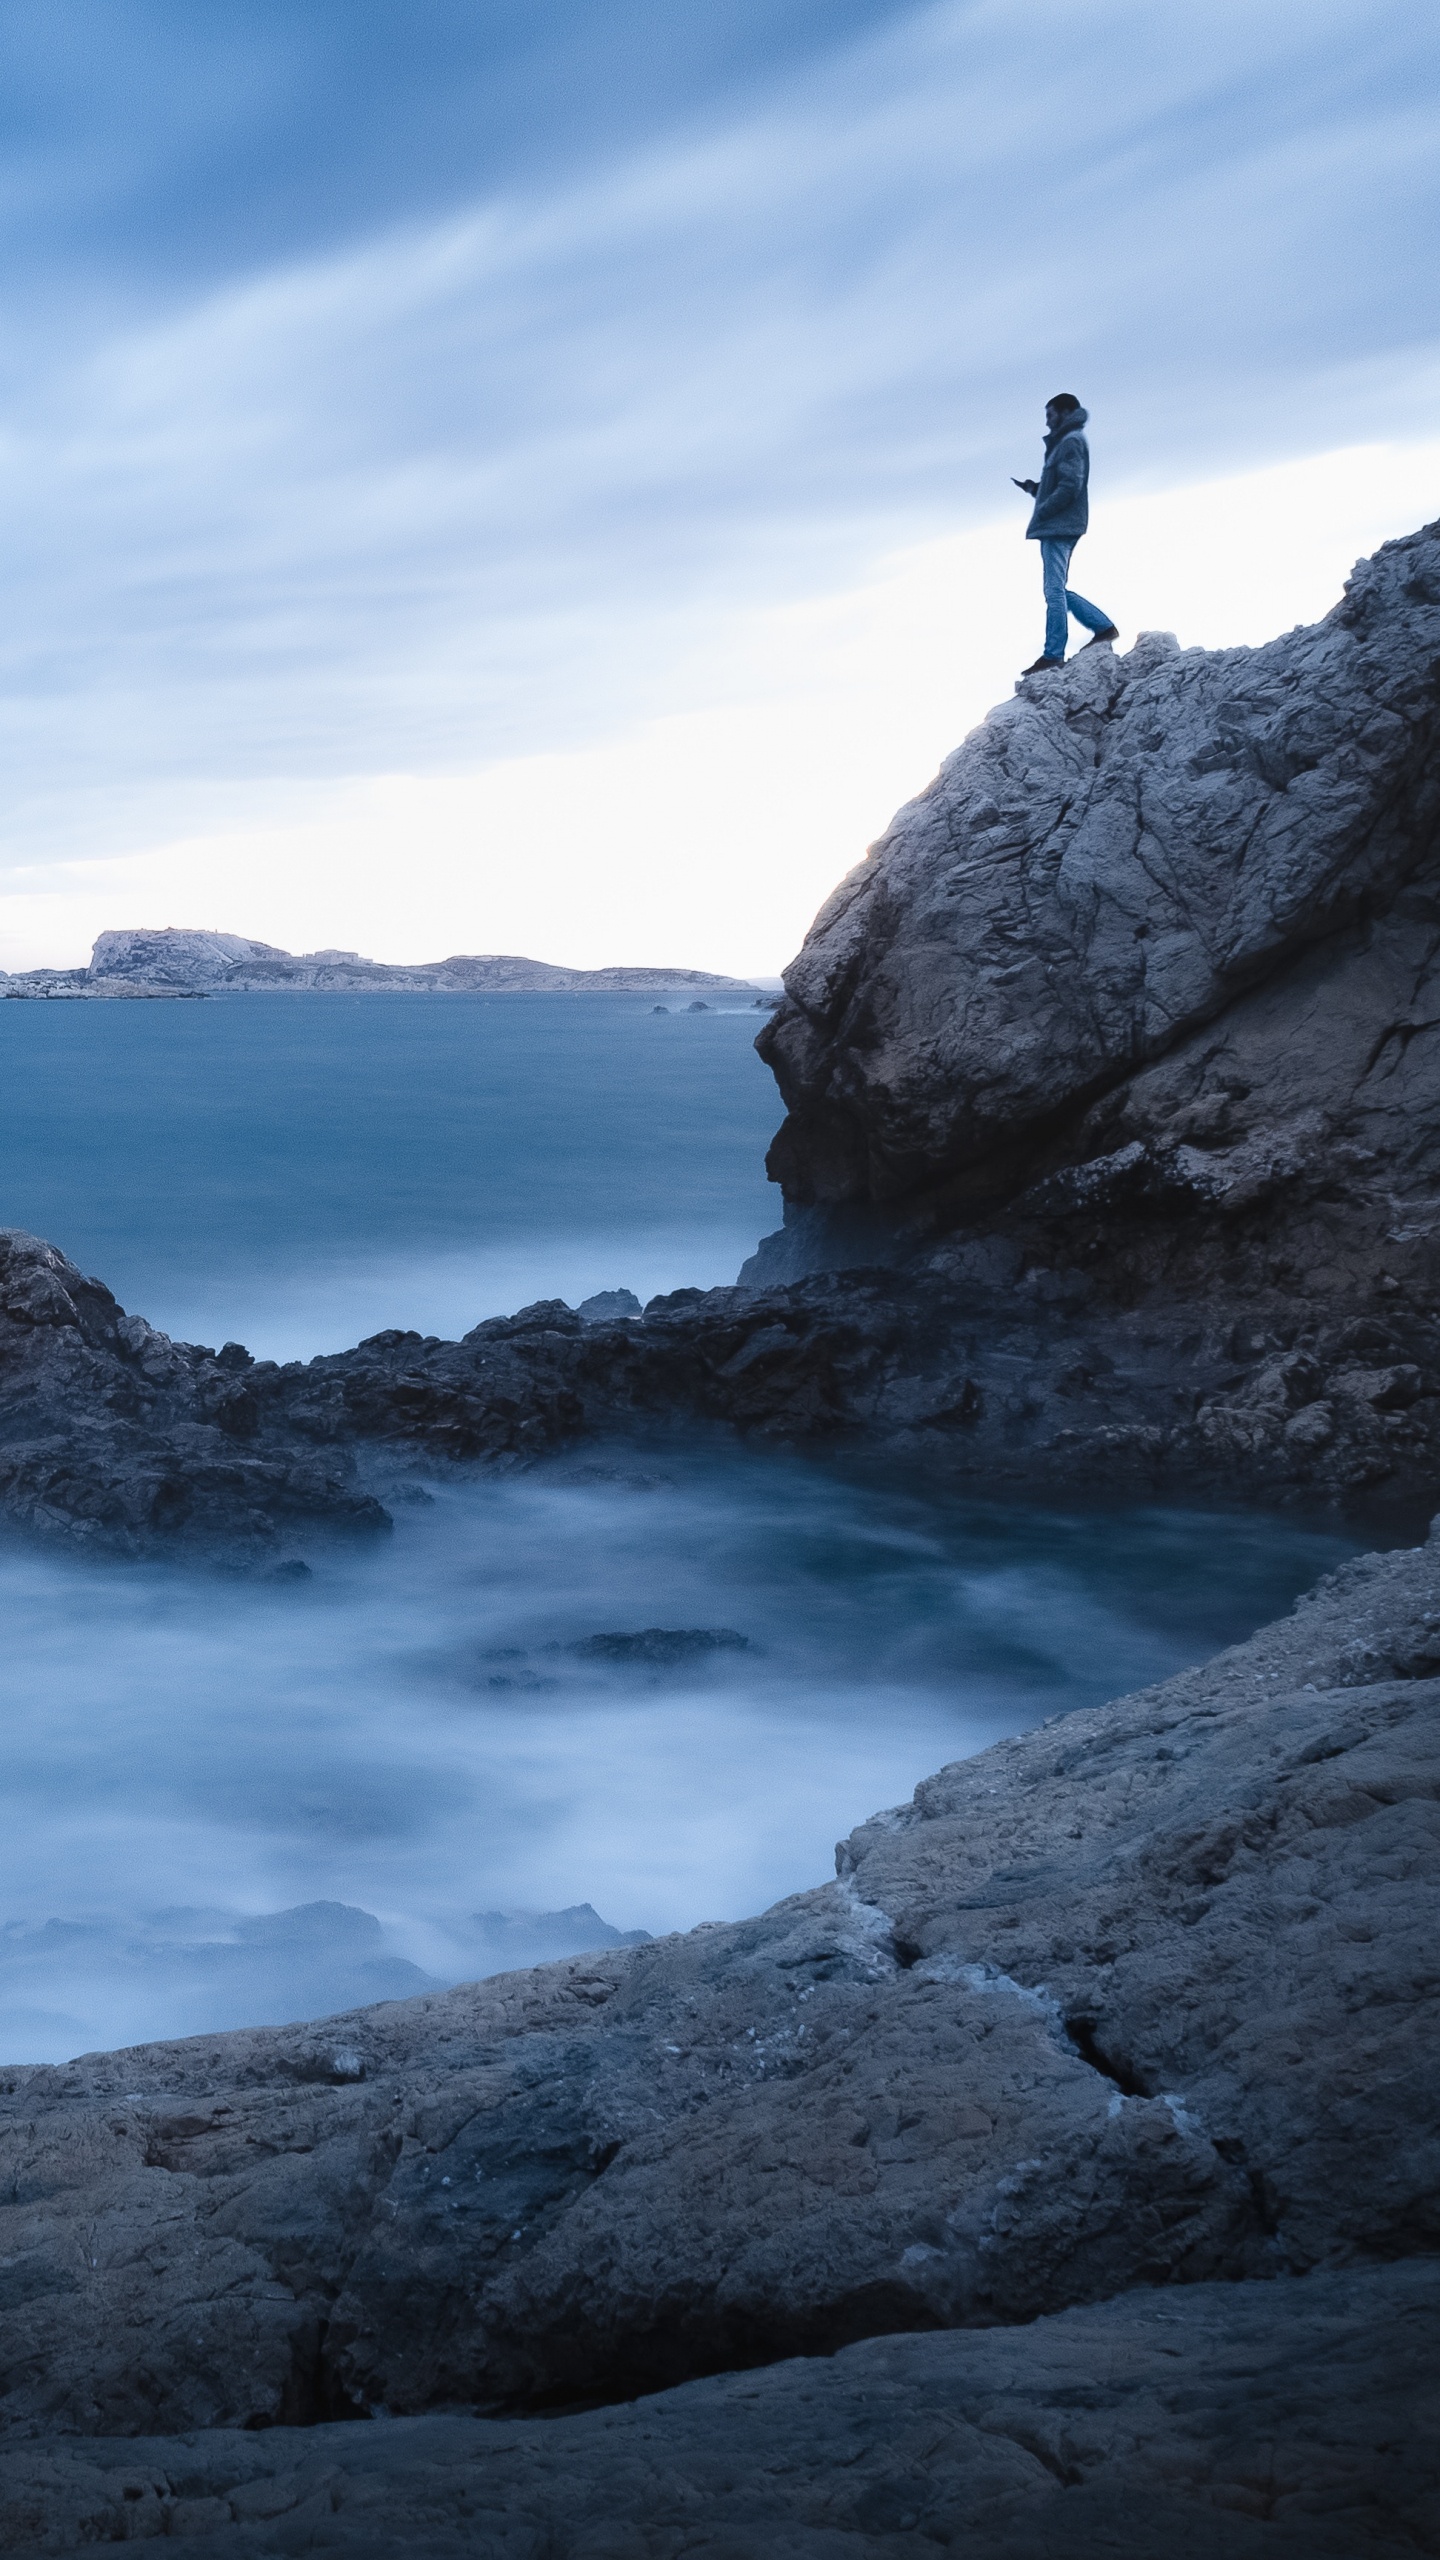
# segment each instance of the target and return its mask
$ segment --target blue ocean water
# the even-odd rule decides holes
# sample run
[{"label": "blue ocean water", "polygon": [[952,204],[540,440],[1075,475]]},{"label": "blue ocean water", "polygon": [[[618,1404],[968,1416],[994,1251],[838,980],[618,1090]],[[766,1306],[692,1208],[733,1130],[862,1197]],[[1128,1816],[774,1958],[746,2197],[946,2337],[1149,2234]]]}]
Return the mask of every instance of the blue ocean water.
[{"label": "blue ocean water", "polygon": [[[679,1438],[662,1447],[581,1450],[521,1478],[415,1477],[383,1547],[309,1550],[310,1579],[281,1585],[162,1565],[94,1564],[0,1541],[0,2059],[38,2060],[157,2035],[314,2014],[595,1941],[594,1906],[611,1927],[657,1931],[745,1913],[828,1874],[835,1838],[939,1765],[1039,1720],[1162,1677],[1275,1615],[1349,1543],[1295,1522],[1150,1509],[1084,1513],[988,1503],[916,1481]],[[775,1213],[759,1164],[778,1106],[752,1050],[754,1010],[662,1015],[622,998],[291,998],[169,1005],[0,1005],[0,1221],[44,1232],[179,1336],[293,1356],[393,1323],[449,1332],[536,1297],[728,1280]]]},{"label": "blue ocean water", "polygon": [[701,1014],[677,998],[576,995],[299,995],[166,1002],[0,1003],[0,1223],[41,1233],[114,1289],[122,1302],[180,1340],[242,1340],[258,1357],[310,1357],[392,1324],[454,1337],[482,1318],[549,1296],[575,1303],[598,1289],[625,1285],[638,1295],[729,1280],[780,1212],[762,1157],[782,1113],[772,1079],[752,1051],[762,1013],[715,995]]}]

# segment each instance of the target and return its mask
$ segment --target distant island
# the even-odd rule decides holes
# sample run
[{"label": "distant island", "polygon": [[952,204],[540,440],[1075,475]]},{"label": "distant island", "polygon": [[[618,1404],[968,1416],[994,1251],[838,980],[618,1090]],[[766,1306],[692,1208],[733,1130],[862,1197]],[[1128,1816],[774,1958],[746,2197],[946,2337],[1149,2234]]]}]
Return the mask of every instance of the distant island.
[{"label": "distant island", "polygon": [[348,950],[324,949],[299,955],[248,937],[214,931],[171,928],[110,930],[97,937],[88,967],[0,974],[0,999],[178,998],[254,992],[595,992],[644,993],[712,991],[756,995],[752,982],[693,969],[654,967],[572,969],[517,955],[461,955],[414,966],[379,963]]}]

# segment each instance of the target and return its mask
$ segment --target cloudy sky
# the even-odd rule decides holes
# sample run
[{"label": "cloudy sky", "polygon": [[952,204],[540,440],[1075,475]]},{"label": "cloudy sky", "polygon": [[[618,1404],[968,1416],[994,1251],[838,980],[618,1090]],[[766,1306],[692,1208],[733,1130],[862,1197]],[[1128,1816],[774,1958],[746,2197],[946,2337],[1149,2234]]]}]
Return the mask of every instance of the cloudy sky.
[{"label": "cloudy sky", "polygon": [[1421,0],[1087,0],[326,0],[12,0],[0,28],[6,135],[1,276],[0,965],[79,960],[102,925],[197,923],[397,958],[503,948],[589,965],[623,959],[776,970],[827,887],[1040,645],[1036,561],[1008,475],[1034,469],[1045,396],[1070,387],[1093,409],[1095,527],[1075,574],[1130,633],[1158,623],[1195,642],[1259,639],[1326,606],[1357,551],[1440,511],[1440,84],[1434,11]]}]

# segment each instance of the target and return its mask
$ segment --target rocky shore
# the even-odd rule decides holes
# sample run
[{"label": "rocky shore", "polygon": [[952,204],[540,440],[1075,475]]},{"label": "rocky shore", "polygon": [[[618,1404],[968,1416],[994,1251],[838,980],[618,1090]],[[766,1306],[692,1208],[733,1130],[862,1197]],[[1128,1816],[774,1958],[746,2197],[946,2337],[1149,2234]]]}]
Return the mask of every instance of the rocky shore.
[{"label": "rocky shore", "polygon": [[873,1453],[995,1492],[1266,1501],[1409,1526],[1433,1499],[1440,1453],[1440,1320],[1428,1293],[1316,1269],[1307,1282],[1268,1287],[1256,1272],[1190,1307],[1169,1297],[1126,1305],[1073,1272],[1025,1262],[1019,1242],[935,1248],[918,1266],[822,1275],[776,1289],[678,1292],[633,1319],[592,1322],[557,1301],[479,1325],[458,1344],[397,1332],[307,1364],[255,1363],[239,1344],[214,1350],[170,1342],[36,1238],[0,1234],[0,1503],[13,1524],[62,1544],[123,1552],[188,1551],[262,1563],[322,1535],[386,1530],[388,1489],[408,1465],[523,1465],[592,1440],[724,1427],[775,1445]]},{"label": "rocky shore", "polygon": [[[835,1878],[758,1916],[325,2020],[0,2072],[0,2549],[57,2553],[173,2534],[223,2552],[835,2560],[937,2547],[1006,2560],[1440,2553],[1440,2113],[1434,2095],[1440,1823],[1440,1541],[1347,1564],[1279,1622],[1207,1666],[951,1765],[839,1844]],[[1093,650],[990,716],[821,913],[762,1041],[790,1111],[772,1157],[788,1216],[734,1288],[609,1308],[540,1304],[448,1343],[396,1331],[305,1366],[169,1342],[37,1238],[0,1236],[0,1499],[13,1524],[81,1546],[275,1563],[315,1536],[384,1532],[387,1491],[409,1465],[523,1465],[589,1439],[707,1428],[900,1460],[989,1489],[1238,1499],[1422,1521],[1434,1509],[1440,1440],[1440,527],[1363,563],[1328,620],[1257,651]]]},{"label": "rocky shore", "polygon": [[296,2028],[210,2037],[0,2075],[6,2461],[0,2548],[55,2551],[172,2531],[239,2552],[836,2553],[954,2549],[1215,2554],[1413,2552],[1440,2548],[1440,2440],[1428,2418],[1440,2329],[1434,1883],[1440,1807],[1440,1546],[1344,1566],[1283,1621],[1206,1667],[950,1766],[839,1845],[836,1879],[761,1916]]}]

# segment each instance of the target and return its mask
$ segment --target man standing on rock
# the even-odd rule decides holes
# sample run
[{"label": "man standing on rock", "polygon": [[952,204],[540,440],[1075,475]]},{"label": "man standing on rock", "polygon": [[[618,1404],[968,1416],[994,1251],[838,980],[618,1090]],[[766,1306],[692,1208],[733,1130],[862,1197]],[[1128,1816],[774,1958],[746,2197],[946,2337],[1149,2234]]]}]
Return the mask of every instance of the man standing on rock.
[{"label": "man standing on rock", "polygon": [[1075,544],[1087,530],[1089,453],[1084,430],[1089,415],[1072,393],[1055,395],[1046,406],[1045,460],[1039,484],[1029,478],[1013,482],[1035,500],[1026,538],[1040,542],[1047,616],[1044,653],[1022,672],[1028,676],[1063,665],[1068,639],[1068,615],[1073,615],[1092,635],[1092,641],[1113,641],[1119,636],[1117,628],[1103,612],[1067,586],[1069,563]]}]

